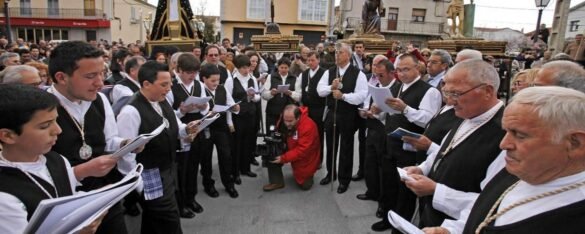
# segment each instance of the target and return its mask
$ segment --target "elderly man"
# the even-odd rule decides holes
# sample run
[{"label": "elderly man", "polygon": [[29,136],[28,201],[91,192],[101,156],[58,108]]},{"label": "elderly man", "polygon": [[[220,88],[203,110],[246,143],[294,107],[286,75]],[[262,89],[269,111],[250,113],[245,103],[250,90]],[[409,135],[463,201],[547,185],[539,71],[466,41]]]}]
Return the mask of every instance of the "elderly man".
[{"label": "elderly man", "polygon": [[431,55],[427,62],[427,71],[429,75],[427,82],[431,85],[436,88],[440,88],[440,85],[446,73],[449,66],[452,62],[452,59],[450,55],[447,51],[439,49],[435,49],[437,50],[432,51]]},{"label": "elderly man", "polygon": [[207,63],[215,65],[220,71],[220,84],[225,84],[225,82],[228,78],[232,80],[232,76],[230,72],[224,67],[219,65],[220,63],[220,52],[219,47],[214,45],[211,45],[205,48],[205,58],[204,62],[201,63],[201,65],[207,64]]},{"label": "elderly man", "polygon": [[321,185],[329,184],[333,179],[333,159],[337,154],[337,147],[340,146],[339,165],[339,186],[337,190],[339,194],[346,192],[350,183],[353,164],[353,155],[354,135],[357,128],[354,122],[358,115],[358,106],[363,103],[367,95],[367,79],[364,73],[350,64],[350,58],[352,54],[351,46],[344,43],[336,45],[336,65],[325,72],[321,78],[317,86],[317,91],[320,97],[327,97],[327,106],[328,110],[325,120],[325,124],[327,152],[326,157],[327,176],[320,181]]},{"label": "elderly man", "polygon": [[481,60],[483,57],[482,53],[479,51],[471,49],[464,49],[457,53],[456,60],[455,58],[455,63],[458,63],[462,61],[467,60],[477,59]]},{"label": "elderly man", "polygon": [[479,232],[536,233],[580,233],[585,227],[584,218],[585,210],[583,188],[585,177],[585,126],[582,121],[585,117],[585,94],[578,91],[557,87],[538,87],[525,89],[516,95],[504,114],[502,126],[507,132],[500,145],[506,151],[506,169],[499,172],[486,186],[475,203],[465,226],[464,233]]},{"label": "elderly man", "polygon": [[446,74],[443,92],[448,104],[452,105],[456,115],[464,120],[456,125],[444,138],[439,151],[430,154],[426,161],[419,166],[405,168],[414,180],[405,182],[408,187],[422,199],[421,227],[440,225],[445,218],[458,218],[459,207],[452,205],[454,194],[460,194],[460,192],[477,193],[481,191],[480,184],[485,177],[488,167],[494,160],[500,151],[498,145],[504,133],[500,125],[500,121],[503,111],[503,104],[497,97],[497,92],[499,85],[499,77],[494,67],[480,60],[469,60],[457,64]]},{"label": "elderly man", "polygon": [[27,65],[17,65],[8,67],[0,73],[0,80],[2,84],[11,84],[16,83],[30,85],[35,87],[39,87],[42,82],[37,69],[31,66]]},{"label": "elderly man", "polygon": [[12,66],[21,64],[20,63],[20,57],[18,53],[8,52],[4,52],[0,57],[0,64],[4,67]]}]

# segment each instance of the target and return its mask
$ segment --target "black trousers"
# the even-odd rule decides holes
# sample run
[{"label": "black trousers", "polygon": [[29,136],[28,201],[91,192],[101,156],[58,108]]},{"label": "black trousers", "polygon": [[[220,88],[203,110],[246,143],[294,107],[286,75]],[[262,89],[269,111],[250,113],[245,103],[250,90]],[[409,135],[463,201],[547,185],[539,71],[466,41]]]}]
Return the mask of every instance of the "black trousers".
[{"label": "black trousers", "polygon": [[366,119],[367,127],[368,125],[366,143],[366,153],[364,161],[364,173],[366,188],[367,189],[365,193],[370,197],[378,199],[380,195],[381,179],[381,161],[382,157],[387,157],[386,140],[384,129],[384,125],[380,121],[372,119]]},{"label": "black trousers", "polygon": [[127,233],[127,230],[125,222],[123,209],[121,204],[122,203],[118,202],[108,210],[108,212],[102,221],[96,232],[96,233],[100,234],[117,233]]},{"label": "black trousers", "polygon": [[[352,176],[353,162],[354,136],[356,129],[354,121],[358,113],[341,113],[337,114],[336,121],[334,121],[334,116],[333,111],[329,111],[325,122],[326,142],[327,148],[326,159],[326,167],[329,175],[332,171],[332,167],[333,157],[336,156],[339,147],[338,174],[339,183],[345,185],[349,185]],[[335,128],[333,122],[337,122]],[[334,147],[334,140],[335,142],[335,150]]]},{"label": "black trousers", "polygon": [[189,151],[176,153],[177,177],[177,200],[179,208],[183,208],[187,205],[191,204],[195,199],[197,192],[198,171],[199,171],[200,160],[202,155],[201,148],[202,138],[204,138],[204,134],[199,134],[194,140],[191,144]]},{"label": "black trousers", "polygon": [[[178,234],[182,233],[178,208],[175,195],[175,184],[173,172],[171,172],[175,169],[170,168],[161,170],[160,171],[161,180],[163,185],[163,196],[153,200],[145,200],[143,195],[141,196],[140,203],[143,210],[141,226],[141,233],[146,234],[158,234],[167,233]],[[117,233],[117,231],[113,231],[112,233]]]},{"label": "black trousers", "polygon": [[366,120],[361,118],[361,117],[356,118],[356,120],[358,127],[358,150],[359,156],[358,155],[359,160],[358,169],[357,175],[358,174],[364,175],[364,171],[365,163],[364,163],[366,155],[366,128],[367,130],[366,124]]},{"label": "black trousers", "polygon": [[308,108],[309,112],[309,116],[316,124],[318,129],[321,148],[320,158],[320,162],[324,161],[323,160],[323,156],[324,152],[323,148],[325,144],[324,143],[325,134],[324,131],[324,126],[323,115],[324,107],[310,107]]},{"label": "black trousers", "polygon": [[[230,143],[231,143],[230,139],[231,135],[228,129],[217,130],[215,129],[210,129],[210,138],[208,139],[203,138],[201,144],[203,158],[201,164],[202,166],[201,171],[203,178],[203,183],[204,187],[213,186],[215,182],[212,178],[211,160],[213,152],[213,146],[215,146],[217,151],[219,168],[221,181],[225,188],[233,187],[233,178],[232,159]],[[208,164],[204,166],[203,164]]]},{"label": "black trousers", "polygon": [[[383,180],[394,180],[394,182],[390,181],[385,183],[393,183],[398,184],[397,189],[398,192],[397,197],[397,203],[395,211],[402,217],[408,220],[412,218],[415,209],[417,196],[409,189],[408,189],[404,183],[399,180],[401,179],[398,176],[394,177],[382,177]],[[392,161],[390,162],[394,165],[390,166],[393,171],[397,167],[416,166],[416,152],[405,151],[402,149],[403,141],[395,139],[391,137],[387,137],[387,147],[391,156]]]},{"label": "black trousers", "polygon": [[256,123],[256,119],[255,112],[251,114],[239,115],[232,115],[235,129],[233,145],[232,158],[233,175],[238,176],[240,172],[246,172],[250,171],[250,161],[253,156],[255,148],[257,136],[256,126],[252,123]]}]

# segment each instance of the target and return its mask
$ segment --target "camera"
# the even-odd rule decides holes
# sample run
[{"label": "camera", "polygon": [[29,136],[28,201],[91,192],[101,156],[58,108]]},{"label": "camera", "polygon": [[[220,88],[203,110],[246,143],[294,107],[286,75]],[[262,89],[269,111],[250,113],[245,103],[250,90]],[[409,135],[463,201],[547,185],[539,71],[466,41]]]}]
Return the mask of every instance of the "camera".
[{"label": "camera", "polygon": [[269,132],[260,136],[264,137],[263,138],[263,144],[258,144],[256,148],[256,155],[261,156],[262,160],[266,162],[270,162],[275,160],[277,156],[282,155],[286,150],[286,144],[283,139],[283,137],[281,133],[275,130],[274,126],[270,126]]}]

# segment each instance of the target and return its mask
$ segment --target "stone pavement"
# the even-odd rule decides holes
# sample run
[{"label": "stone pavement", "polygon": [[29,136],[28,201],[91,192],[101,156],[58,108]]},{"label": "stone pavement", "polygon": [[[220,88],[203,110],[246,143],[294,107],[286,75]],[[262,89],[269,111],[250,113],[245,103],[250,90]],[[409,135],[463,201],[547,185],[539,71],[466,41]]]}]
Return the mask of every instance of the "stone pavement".
[{"label": "stone pavement", "polygon": [[[370,226],[379,219],[375,217],[377,202],[357,200],[356,195],[365,192],[365,181],[351,182],[348,191],[343,194],[336,194],[337,182],[331,191],[331,185],[322,186],[318,183],[326,174],[326,168],[320,169],[315,176],[315,183],[312,189],[308,191],[301,190],[295,184],[290,164],[285,165],[283,169],[286,185],[284,189],[277,190],[270,192],[264,192],[261,187],[268,182],[266,169],[252,165],[252,171],[258,174],[257,178],[242,177],[242,185],[235,185],[240,195],[237,199],[230,198],[219,181],[217,162],[214,156],[214,177],[220,196],[216,198],[211,198],[204,193],[200,182],[199,185],[199,192],[195,199],[204,207],[204,212],[191,219],[181,219],[183,233],[192,233],[269,234],[273,233],[284,234],[310,234],[333,233],[343,234],[358,233],[377,233],[370,230]],[[139,233],[139,219],[126,217],[132,233]],[[354,174],[357,170],[358,156],[356,139],[354,158]]]}]

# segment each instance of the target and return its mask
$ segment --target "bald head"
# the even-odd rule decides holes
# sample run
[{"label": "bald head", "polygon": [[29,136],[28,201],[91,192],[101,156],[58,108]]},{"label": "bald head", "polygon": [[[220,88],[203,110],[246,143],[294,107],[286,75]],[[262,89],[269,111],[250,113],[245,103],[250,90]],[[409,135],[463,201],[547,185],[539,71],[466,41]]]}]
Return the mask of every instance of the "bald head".
[{"label": "bald head", "polygon": [[479,51],[471,49],[465,49],[459,52],[458,52],[456,57],[455,62],[458,63],[465,60],[471,60],[476,59],[481,60],[482,58],[482,53]]}]

